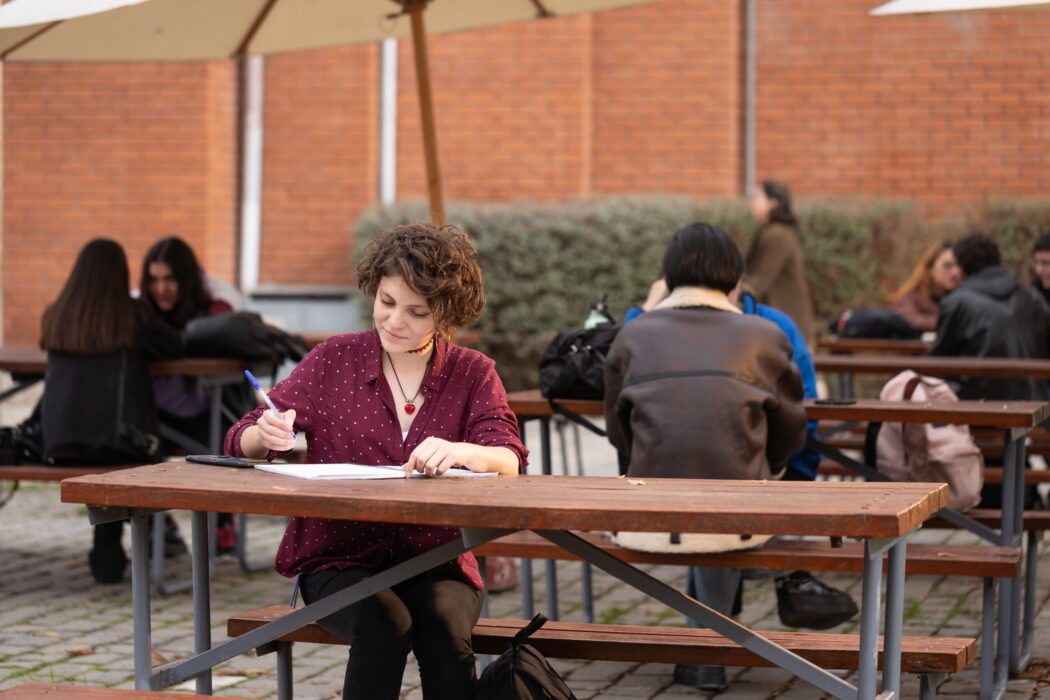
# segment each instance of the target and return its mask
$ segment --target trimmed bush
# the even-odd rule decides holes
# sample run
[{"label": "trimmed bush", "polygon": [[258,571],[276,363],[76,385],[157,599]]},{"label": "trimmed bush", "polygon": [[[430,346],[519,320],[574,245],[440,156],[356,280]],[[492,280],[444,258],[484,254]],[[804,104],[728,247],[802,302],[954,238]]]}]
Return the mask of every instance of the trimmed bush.
[{"label": "trimmed bush", "polygon": [[[561,203],[449,204],[448,220],[468,232],[475,240],[485,275],[487,307],[477,326],[483,335],[482,350],[497,360],[501,376],[510,390],[536,386],[539,356],[560,327],[580,327],[592,303],[607,294],[612,315],[621,317],[630,305],[645,299],[650,283],[660,275],[660,261],[668,240],[682,225],[705,220],[731,233],[745,252],[755,229],[744,200],[695,201],[681,197],[610,197]],[[931,242],[980,227],[999,238],[1007,264],[1023,266],[1039,230],[1050,230],[1050,202],[999,200],[933,227],[925,226],[915,203],[899,200],[849,199],[803,202],[798,210],[800,234],[819,321],[838,315],[843,309],[882,306],[884,295],[905,280],[916,259]],[[365,213],[355,228],[355,261],[366,243],[380,233],[400,223],[426,218],[424,203],[410,202],[375,207]],[[362,300],[365,318],[371,315],[370,300]]]}]

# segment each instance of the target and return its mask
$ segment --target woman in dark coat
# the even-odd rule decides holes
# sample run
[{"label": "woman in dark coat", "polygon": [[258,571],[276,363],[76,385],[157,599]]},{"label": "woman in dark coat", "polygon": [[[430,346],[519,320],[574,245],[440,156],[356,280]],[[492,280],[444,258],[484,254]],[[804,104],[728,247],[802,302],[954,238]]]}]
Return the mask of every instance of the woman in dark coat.
[{"label": "woman in dark coat", "polygon": [[[139,464],[160,461],[161,455],[157,414],[147,363],[151,360],[172,359],[182,355],[181,335],[151,312],[147,305],[129,296],[129,271],[124,251],[116,241],[95,238],[82,249],[70,275],[56,301],[48,307],[43,316],[41,345],[48,353],[48,367],[41,409],[44,460],[50,463]],[[88,564],[95,579],[101,583],[121,582],[127,559],[121,544],[122,524],[118,522],[96,526]]]}]

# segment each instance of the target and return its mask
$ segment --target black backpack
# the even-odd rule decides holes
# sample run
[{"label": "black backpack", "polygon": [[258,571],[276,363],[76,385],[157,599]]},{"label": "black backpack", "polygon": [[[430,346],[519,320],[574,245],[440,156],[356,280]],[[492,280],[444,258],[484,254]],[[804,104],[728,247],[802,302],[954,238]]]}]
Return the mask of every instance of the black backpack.
[{"label": "black backpack", "polygon": [[527,639],[548,620],[544,615],[538,613],[528,625],[517,633],[512,640],[509,648],[484,670],[479,679],[474,700],[576,700],[576,697],[547,660],[532,646],[526,643]]},{"label": "black backpack", "polygon": [[539,381],[541,394],[547,399],[602,399],[604,395],[604,382],[603,373],[607,355],[621,325],[612,323],[603,323],[589,329],[560,331],[544,353],[539,366]]}]

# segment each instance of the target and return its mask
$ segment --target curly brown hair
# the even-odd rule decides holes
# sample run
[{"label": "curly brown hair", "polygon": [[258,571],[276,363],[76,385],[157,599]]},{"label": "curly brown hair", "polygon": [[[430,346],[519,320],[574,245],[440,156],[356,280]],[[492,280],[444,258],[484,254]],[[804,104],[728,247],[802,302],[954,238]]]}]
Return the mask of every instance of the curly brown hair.
[{"label": "curly brown hair", "polygon": [[357,269],[358,287],[371,297],[375,297],[381,279],[385,276],[401,276],[410,288],[427,300],[439,332],[446,334],[453,328],[474,322],[480,315],[485,303],[482,272],[478,264],[478,254],[473,242],[463,231],[452,225],[438,226],[425,222],[414,222],[395,227],[370,243]]}]

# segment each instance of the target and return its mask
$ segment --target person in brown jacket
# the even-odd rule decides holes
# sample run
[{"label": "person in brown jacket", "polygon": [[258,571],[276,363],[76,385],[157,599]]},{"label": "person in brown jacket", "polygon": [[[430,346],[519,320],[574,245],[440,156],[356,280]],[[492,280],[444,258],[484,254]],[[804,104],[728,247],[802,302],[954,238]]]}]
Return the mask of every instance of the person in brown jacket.
[{"label": "person in brown jacket", "polygon": [[[743,256],[731,236],[709,224],[697,223],[676,232],[663,257],[663,273],[670,293],[657,306],[621,329],[610,349],[604,373],[605,390],[604,409],[609,440],[621,454],[629,456],[628,476],[635,477],[770,479],[782,476],[790,456],[804,444],[806,424],[802,382],[787,338],[776,325],[757,316],[745,315],[727,299],[743,272]],[[697,599],[724,614],[731,614],[742,577],[741,570],[691,567],[690,590]],[[680,542],[692,538],[693,551],[723,551],[760,545],[763,533],[748,535],[679,535]],[[724,668],[716,666],[678,666],[675,681],[711,690],[726,686]],[[640,533],[661,541],[668,543],[667,533]]]},{"label": "person in brown jacket", "polygon": [[750,200],[752,215],[760,225],[746,256],[746,271],[742,282],[759,303],[781,310],[792,318],[809,345],[814,341],[814,312],[812,296],[806,276],[802,247],[797,232],[797,221],[792,209],[790,192],[785,184],[766,179],[755,191]]}]

